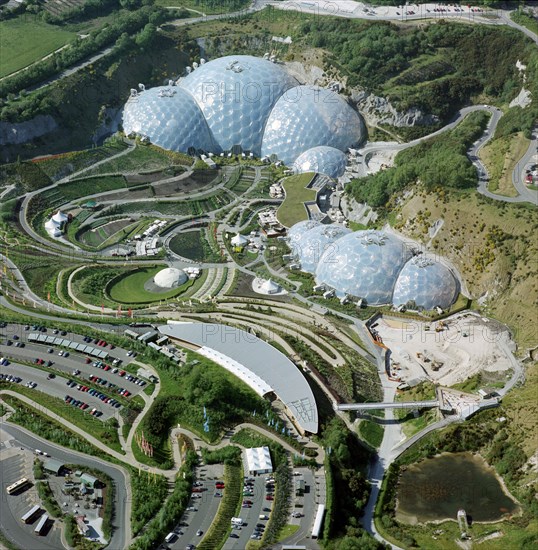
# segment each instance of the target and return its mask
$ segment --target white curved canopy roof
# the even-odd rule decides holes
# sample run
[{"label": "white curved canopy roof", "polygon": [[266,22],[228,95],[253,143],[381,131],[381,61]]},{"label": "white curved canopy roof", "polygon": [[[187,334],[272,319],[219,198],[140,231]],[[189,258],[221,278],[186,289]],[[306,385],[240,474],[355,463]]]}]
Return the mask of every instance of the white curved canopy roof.
[{"label": "white curved canopy roof", "polygon": [[231,244],[235,246],[241,246],[246,244],[249,242],[247,238],[241,234],[237,233],[231,240]]},{"label": "white curved canopy roof", "polygon": [[266,342],[243,330],[220,324],[168,321],[167,325],[160,326],[158,330],[163,334],[171,338],[199,346],[197,352],[211,359],[249,385],[258,395],[263,396],[273,391],[293,414],[297,423],[307,432],[318,433],[318,416],[316,403],[310,386],[298,368],[282,353]]}]

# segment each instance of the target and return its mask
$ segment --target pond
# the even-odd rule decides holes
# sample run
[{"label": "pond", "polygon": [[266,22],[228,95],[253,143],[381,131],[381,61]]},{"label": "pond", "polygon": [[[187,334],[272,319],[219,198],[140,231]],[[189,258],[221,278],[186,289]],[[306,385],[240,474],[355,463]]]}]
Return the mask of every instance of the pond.
[{"label": "pond", "polygon": [[519,506],[507,492],[494,470],[482,457],[468,453],[446,453],[407,467],[401,474],[397,490],[397,499],[396,520],[409,524],[450,519],[456,520],[458,510],[463,508],[472,521],[485,522],[499,521],[505,516],[519,513]]}]

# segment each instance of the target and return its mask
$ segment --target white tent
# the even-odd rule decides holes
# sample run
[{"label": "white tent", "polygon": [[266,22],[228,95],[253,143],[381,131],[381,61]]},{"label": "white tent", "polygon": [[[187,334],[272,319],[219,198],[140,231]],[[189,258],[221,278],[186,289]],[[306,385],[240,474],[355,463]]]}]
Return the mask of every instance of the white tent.
[{"label": "white tent", "polygon": [[64,213],[59,210],[57,213],[52,216],[51,220],[58,225],[60,225],[68,221],[68,216]]},{"label": "white tent", "polygon": [[247,238],[242,235],[238,233],[231,239],[231,244],[234,246],[245,246],[249,242]]},{"label": "white tent", "polygon": [[266,446],[262,447],[245,449],[249,475],[258,474],[271,473],[273,470],[269,448]]},{"label": "white tent", "polygon": [[264,293],[269,294],[274,294],[280,292],[281,288],[279,285],[270,279],[265,281],[261,284],[261,289]]}]

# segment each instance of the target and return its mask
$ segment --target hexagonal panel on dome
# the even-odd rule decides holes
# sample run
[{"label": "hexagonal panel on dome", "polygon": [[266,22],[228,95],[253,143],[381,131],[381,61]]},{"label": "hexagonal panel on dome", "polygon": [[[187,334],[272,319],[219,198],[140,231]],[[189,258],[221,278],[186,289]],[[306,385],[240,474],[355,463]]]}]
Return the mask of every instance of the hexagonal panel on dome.
[{"label": "hexagonal panel on dome", "polygon": [[316,227],[322,224],[318,221],[314,220],[304,220],[295,224],[289,229],[287,233],[288,243],[290,247],[294,251],[294,247],[299,245],[302,238],[304,234],[315,227]]},{"label": "hexagonal panel on dome", "polygon": [[125,105],[123,113],[123,126],[126,136],[133,132],[149,137],[151,142],[165,149],[181,152],[187,152],[190,147],[208,152],[215,151],[216,146],[203,114],[194,99],[187,91],[175,86],[169,87],[162,86],[148,89],[129,99]]},{"label": "hexagonal panel on dome", "polygon": [[302,234],[300,242],[295,245],[294,250],[300,261],[302,270],[314,274],[321,258],[324,253],[336,247],[335,242],[347,234],[351,233],[351,230],[337,225],[319,225]]},{"label": "hexagonal panel on dome", "polygon": [[267,119],[272,108],[285,91],[297,85],[297,81],[279,65],[266,60],[244,55],[236,55],[219,58],[203,64],[179,82],[179,86],[189,91],[197,102],[204,115],[216,141],[222,150],[229,150],[238,145],[245,151],[252,151],[255,155],[260,156],[263,131]]},{"label": "hexagonal panel on dome", "polygon": [[361,118],[343,98],[335,92],[315,86],[298,86],[289,90],[279,99],[271,113],[265,127],[262,146],[262,155],[275,155],[287,165],[291,165],[301,153],[318,146],[329,146],[344,151],[363,140],[364,130]]},{"label": "hexagonal panel on dome", "polygon": [[294,162],[292,168],[295,173],[299,173],[314,172],[326,175],[334,179],[344,174],[347,161],[345,153],[333,147],[323,146],[318,146],[310,149],[300,154]]},{"label": "hexagonal panel on dome", "polygon": [[459,292],[459,284],[449,268],[429,257],[421,255],[410,259],[401,270],[395,285],[392,302],[397,306],[412,303],[427,310],[433,309],[437,306],[445,309],[451,306],[455,301]]},{"label": "hexagonal panel on dome", "polygon": [[394,286],[399,273],[403,266],[412,255],[411,249],[402,241],[393,235],[378,231],[358,231],[347,235],[336,241],[321,257],[316,270],[316,281],[330,286],[335,289],[337,296],[342,297],[347,294],[365,299],[370,305],[378,305],[391,303]]}]

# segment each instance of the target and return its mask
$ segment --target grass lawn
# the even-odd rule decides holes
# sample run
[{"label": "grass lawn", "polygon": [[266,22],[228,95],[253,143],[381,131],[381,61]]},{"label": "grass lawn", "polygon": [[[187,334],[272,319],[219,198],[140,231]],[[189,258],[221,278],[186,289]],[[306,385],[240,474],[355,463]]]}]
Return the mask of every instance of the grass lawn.
[{"label": "grass lawn", "polygon": [[164,268],[162,265],[157,267],[137,269],[118,280],[109,290],[109,294],[112,300],[122,303],[132,304],[149,302],[162,300],[171,298],[183,292],[191,282],[190,280],[184,284],[167,292],[159,293],[154,293],[144,290],[144,284],[156,274]]},{"label": "grass lawn", "polygon": [[300,526],[298,525],[287,524],[279,533],[278,542],[284,541],[285,540],[296,532],[298,531]]},{"label": "grass lawn", "polygon": [[314,173],[306,173],[289,177],[283,181],[283,187],[285,191],[286,198],[277,211],[277,215],[278,219],[284,226],[289,227],[300,221],[308,219],[308,214],[303,202],[316,200],[316,191],[311,189],[305,189],[314,177]]},{"label": "grass lawn", "polygon": [[4,53],[0,57],[0,77],[5,76],[22,68],[38,60],[64,45],[75,37],[75,33],[64,30],[60,27],[46,24],[34,16],[26,14],[10,20],[0,22],[0,51]]},{"label": "grass lawn", "polygon": [[483,161],[490,175],[489,190],[496,193],[507,196],[517,196],[517,192],[512,183],[512,174],[516,165],[525,153],[529,145],[529,140],[520,132],[514,135],[503,137],[495,140],[481,149],[480,153],[480,157]]},{"label": "grass lawn", "polygon": [[369,420],[362,420],[359,426],[359,433],[362,439],[363,439],[374,448],[378,448],[382,442],[384,431],[382,427],[378,424]]}]

